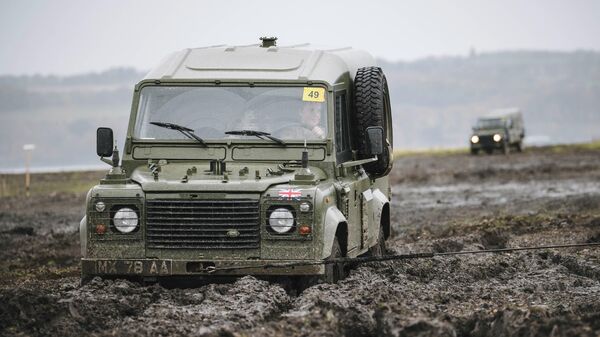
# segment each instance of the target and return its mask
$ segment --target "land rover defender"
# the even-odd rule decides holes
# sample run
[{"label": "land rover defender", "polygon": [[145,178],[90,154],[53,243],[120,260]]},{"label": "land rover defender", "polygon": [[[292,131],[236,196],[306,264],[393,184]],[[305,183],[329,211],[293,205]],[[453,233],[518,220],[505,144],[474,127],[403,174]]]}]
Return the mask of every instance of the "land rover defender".
[{"label": "land rover defender", "polygon": [[523,140],[525,136],[522,114],[520,110],[516,108],[495,110],[486,117],[479,118],[476,123],[472,128],[473,132],[470,138],[470,149],[472,154],[477,155],[481,149],[490,155],[496,149],[501,150],[504,154],[508,154],[512,148],[521,153],[523,146]]},{"label": "land rover defender", "polygon": [[117,151],[111,128],[98,128],[97,133],[97,154],[113,168],[87,195],[86,213],[80,224],[83,283],[93,277],[137,277],[150,280],[173,277],[237,276],[242,275],[316,277],[331,283],[344,277],[344,267],[337,263],[289,266],[285,263],[317,262],[340,257],[355,257],[366,254],[379,255],[385,251],[385,241],[390,235],[390,210],[391,190],[387,175],[392,167],[392,127],[390,102],[385,75],[368,53],[351,48],[316,48],[309,44],[281,47],[276,45],[276,38],[262,38],[260,44],[245,46],[216,46],[183,50],[172,54],[135,86],[129,123],[122,151]]}]

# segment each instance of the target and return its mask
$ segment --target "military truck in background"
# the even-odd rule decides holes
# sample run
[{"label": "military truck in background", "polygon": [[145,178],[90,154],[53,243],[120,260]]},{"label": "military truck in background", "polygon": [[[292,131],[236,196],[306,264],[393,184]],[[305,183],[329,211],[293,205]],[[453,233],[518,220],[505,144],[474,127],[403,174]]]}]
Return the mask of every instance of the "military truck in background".
[{"label": "military truck in background", "polygon": [[[392,167],[392,125],[389,93],[385,76],[369,53],[351,48],[317,48],[307,44],[283,47],[277,46],[275,38],[262,38],[260,44],[245,46],[216,46],[183,50],[172,54],[135,86],[129,123],[121,159],[110,128],[99,128],[97,132],[97,154],[113,167],[104,179],[89,191],[85,215],[80,224],[83,283],[93,277],[134,277],[151,281],[174,277],[251,276],[292,276],[296,279],[320,279],[332,283],[344,277],[346,271],[341,264],[317,264],[326,259],[384,254],[386,240],[390,235],[390,209],[391,191],[388,175]],[[290,267],[289,263],[318,262]]]},{"label": "military truck in background", "polygon": [[477,155],[481,149],[490,155],[496,149],[501,150],[504,154],[508,154],[512,148],[520,153],[523,148],[523,141],[525,133],[522,114],[519,108],[511,108],[509,109],[501,109],[493,111],[487,116],[478,119],[476,123],[472,128],[473,132],[470,138],[470,148],[471,154]]}]

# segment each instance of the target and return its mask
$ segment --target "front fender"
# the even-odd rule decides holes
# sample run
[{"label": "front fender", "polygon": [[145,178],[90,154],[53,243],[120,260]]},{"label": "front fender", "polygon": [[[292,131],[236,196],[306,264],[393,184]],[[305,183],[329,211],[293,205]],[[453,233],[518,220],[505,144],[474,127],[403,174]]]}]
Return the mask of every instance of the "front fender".
[{"label": "front fender", "polygon": [[332,206],[327,209],[325,216],[324,223],[323,249],[322,254],[322,258],[325,259],[331,255],[331,251],[336,232],[339,224],[342,223],[346,223],[346,218],[336,206]]},{"label": "front fender", "polygon": [[[379,233],[379,227],[382,225],[389,227],[389,219],[382,219],[383,214],[383,210],[386,205],[389,205],[390,201],[382,191],[376,188],[373,192],[373,201],[374,219],[375,231],[373,233]],[[384,231],[386,238],[389,237],[390,229],[384,227]],[[385,213],[389,215],[389,211]],[[373,237],[377,237],[377,234]]]},{"label": "front fender", "polygon": [[87,227],[88,229],[87,222],[87,216],[84,216],[80,222],[79,231],[80,235],[81,255],[82,257],[86,257],[87,253]]},{"label": "front fender", "polygon": [[374,216],[374,221],[377,226],[378,227],[381,223],[381,219],[383,207],[387,204],[389,204],[389,201],[387,197],[378,189],[374,189],[373,192],[373,207],[375,218]]}]

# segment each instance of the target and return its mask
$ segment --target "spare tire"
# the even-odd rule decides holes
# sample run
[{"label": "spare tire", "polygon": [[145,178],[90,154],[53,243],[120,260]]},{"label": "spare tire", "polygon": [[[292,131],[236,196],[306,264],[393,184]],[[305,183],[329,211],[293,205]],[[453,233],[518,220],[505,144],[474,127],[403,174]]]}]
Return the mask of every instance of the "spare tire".
[{"label": "spare tire", "polygon": [[377,161],[363,165],[364,169],[372,176],[379,177],[389,173],[392,167],[391,148],[392,141],[391,128],[391,115],[387,82],[384,74],[381,68],[377,67],[364,67],[357,70],[356,76],[354,82],[354,93],[355,121],[356,129],[355,136],[359,159],[364,159],[372,157],[369,153],[369,145],[366,138],[366,131],[368,127],[382,127],[384,131],[384,138],[387,143],[384,142],[383,153],[379,155]]}]

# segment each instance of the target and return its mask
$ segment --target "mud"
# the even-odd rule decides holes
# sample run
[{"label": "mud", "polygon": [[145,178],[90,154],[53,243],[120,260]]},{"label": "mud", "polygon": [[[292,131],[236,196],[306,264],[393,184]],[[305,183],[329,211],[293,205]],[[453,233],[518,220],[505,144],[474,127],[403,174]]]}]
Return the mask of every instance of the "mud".
[{"label": "mud", "polygon": [[[336,284],[318,284],[297,295],[287,293],[281,285],[246,276],[229,283],[175,289],[154,285],[142,285],[123,280],[104,280],[97,278],[83,287],[78,284],[78,222],[83,211],[83,194],[54,194],[50,196],[0,198],[0,334],[36,336],[52,335],[73,336],[88,334],[99,336],[129,335],[158,336],[196,335],[201,336],[495,336],[598,336],[600,332],[600,250],[590,248],[530,251],[498,255],[475,255],[376,263],[353,268],[348,278]],[[600,151],[571,151],[531,150],[521,154],[470,157],[465,155],[403,157],[397,161],[393,176],[393,237],[386,243],[390,253],[425,251],[437,252],[600,241]]]}]

